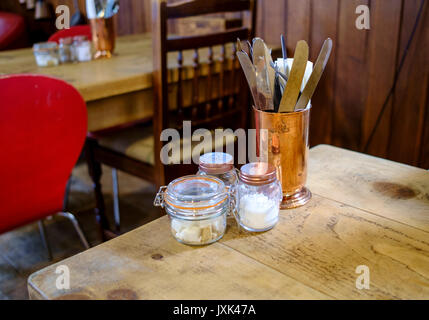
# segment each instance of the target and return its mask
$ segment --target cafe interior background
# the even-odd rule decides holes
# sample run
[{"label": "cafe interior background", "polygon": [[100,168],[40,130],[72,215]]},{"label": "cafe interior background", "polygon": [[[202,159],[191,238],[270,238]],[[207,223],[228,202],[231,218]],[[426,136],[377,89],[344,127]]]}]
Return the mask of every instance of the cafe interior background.
[{"label": "cafe interior background", "polygon": [[[333,40],[332,54],[312,101],[310,132],[310,146],[328,144],[368,154],[425,169],[429,169],[429,97],[428,92],[429,20],[427,14],[427,1],[409,49],[407,45],[420,7],[420,0],[259,0],[257,9],[256,36],[263,38],[268,45],[274,48],[280,48],[280,35],[285,34],[288,56],[292,58],[296,43],[300,40],[307,40],[310,49],[309,60],[315,61],[324,40],[328,37]],[[62,216],[45,219],[45,228],[53,256],[51,261],[40,235],[38,222],[34,222],[0,235],[0,299],[27,299],[27,277],[36,270],[84,250],[70,222]],[[54,8],[62,4],[69,6],[72,15],[80,10],[80,23],[87,24],[85,1],[59,0],[35,1],[0,0],[0,75],[14,72],[1,70],[6,64],[1,62],[8,54],[8,50],[32,47],[34,43],[45,41],[56,31]],[[131,230],[161,216],[163,213],[152,205],[157,188],[154,184],[119,170],[121,233]],[[69,194],[66,205],[67,211],[74,212],[92,247],[101,242],[94,217],[95,199],[85,160],[82,155],[72,172]],[[138,37],[151,32],[152,23],[151,0],[119,0],[119,12],[114,17],[118,43],[125,37]],[[217,14],[199,20],[187,19],[171,25],[175,33],[183,35],[202,33],[236,24],[242,17],[240,13]],[[103,165],[102,186],[108,220],[113,224],[113,200],[112,177],[108,166]],[[357,16],[355,9],[359,5],[368,5],[370,9],[370,30],[357,30],[355,23]],[[37,13],[36,6],[48,5],[48,15]],[[151,54],[151,48],[144,48],[139,54]],[[7,146],[2,145],[3,156],[7,158]],[[408,49],[403,65],[401,59],[406,48]],[[281,50],[273,50],[273,55],[281,56]],[[8,64],[13,63],[15,57],[10,55]],[[35,2],[34,6],[27,7],[27,2]],[[395,74],[401,65],[401,74]],[[131,59],[128,68],[133,67]]]}]

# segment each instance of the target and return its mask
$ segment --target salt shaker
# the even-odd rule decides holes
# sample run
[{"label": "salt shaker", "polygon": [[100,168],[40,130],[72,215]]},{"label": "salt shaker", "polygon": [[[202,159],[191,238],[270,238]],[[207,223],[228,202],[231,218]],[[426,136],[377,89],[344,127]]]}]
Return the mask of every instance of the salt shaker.
[{"label": "salt shaker", "polygon": [[241,167],[237,189],[237,219],[240,226],[249,231],[254,232],[259,232],[266,231],[274,227],[278,221],[279,211],[282,195],[281,185],[277,178],[275,167],[270,164],[261,162],[247,164]]},{"label": "salt shaker", "polygon": [[216,177],[223,181],[227,187],[236,186],[238,179],[238,175],[233,163],[233,158],[230,154],[219,152],[211,152],[200,156],[199,163],[199,168],[198,175],[208,175]]}]

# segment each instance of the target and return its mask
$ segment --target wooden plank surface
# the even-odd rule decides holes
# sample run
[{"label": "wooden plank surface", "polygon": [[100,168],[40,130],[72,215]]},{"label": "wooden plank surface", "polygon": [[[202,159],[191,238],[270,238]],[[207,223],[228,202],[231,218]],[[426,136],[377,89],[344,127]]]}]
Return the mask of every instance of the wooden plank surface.
[{"label": "wooden plank surface", "polygon": [[[231,228],[221,243],[236,250],[328,295],[338,299],[424,299],[429,297],[429,234],[413,228],[313,194],[311,201],[305,206],[294,210],[282,211],[280,220],[277,226],[269,232],[259,234],[239,233],[236,228]],[[368,266],[370,273],[370,290],[358,290],[355,284],[358,276],[355,271],[360,264]]]},{"label": "wooden plank surface", "polygon": [[[29,277],[29,292],[32,299],[55,299],[59,298],[106,299],[136,298],[141,299],[287,299],[292,298],[337,299],[427,299],[429,295],[429,235],[427,231],[428,201],[427,195],[429,179],[427,173],[419,169],[333,147],[323,145],[310,150],[309,188],[313,191],[313,198],[306,206],[281,212],[280,221],[273,230],[258,234],[238,231],[231,219],[225,237],[215,244],[203,247],[189,247],[176,242],[171,235],[167,217],[163,217],[122,236],[37,272]],[[408,180],[408,188],[420,193],[411,199],[409,191],[399,192],[400,197],[387,197],[392,188],[379,189],[386,199],[372,191],[373,182],[398,183],[401,177]],[[70,268],[71,286],[70,291],[56,290],[55,283],[57,276],[55,269],[61,263]],[[358,276],[355,271],[358,265],[368,266],[370,273],[370,289],[357,289],[355,284]]]},{"label": "wooden plank surface", "polygon": [[311,191],[326,198],[333,199],[340,202],[414,227],[429,232],[429,171],[394,162],[326,145],[321,145],[311,149],[309,160],[308,185]]},{"label": "wooden plank surface", "polygon": [[[193,247],[180,244],[170,235],[169,218],[165,216],[124,235],[33,274],[29,279],[29,292],[31,298],[66,299],[120,299],[126,298],[149,299],[286,299],[296,298],[307,299],[321,299],[329,297],[259,262],[247,257],[232,249],[218,243],[203,247]],[[57,290],[55,284],[58,275],[55,271],[57,265],[67,265],[70,270],[71,291]]]}]

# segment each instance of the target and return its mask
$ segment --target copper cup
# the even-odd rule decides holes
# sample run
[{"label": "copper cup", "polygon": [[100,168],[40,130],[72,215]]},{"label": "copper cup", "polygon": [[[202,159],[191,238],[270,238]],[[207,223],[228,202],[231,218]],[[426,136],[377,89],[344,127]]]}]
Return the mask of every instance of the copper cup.
[{"label": "copper cup", "polygon": [[111,18],[103,19],[105,18],[90,19],[91,28],[92,34],[92,38],[95,50],[94,59],[105,58],[109,58],[111,57],[115,47],[115,41],[116,35],[114,19],[112,16]]},{"label": "copper cup", "polygon": [[268,158],[268,162],[276,167],[278,178],[281,182],[283,195],[281,209],[287,209],[299,207],[307,203],[311,197],[311,192],[305,187],[307,176],[307,162],[309,150],[309,145],[308,141],[311,105],[306,108],[306,109],[288,113],[273,113],[258,110],[254,108],[254,112],[257,135],[257,146],[260,146],[260,129],[266,129],[268,132],[267,146],[261,146],[267,148]]}]

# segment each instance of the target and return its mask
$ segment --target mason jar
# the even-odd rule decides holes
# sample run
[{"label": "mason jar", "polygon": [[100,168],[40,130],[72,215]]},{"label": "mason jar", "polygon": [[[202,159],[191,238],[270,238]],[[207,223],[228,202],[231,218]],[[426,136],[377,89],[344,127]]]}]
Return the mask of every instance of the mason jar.
[{"label": "mason jar", "polygon": [[277,178],[275,167],[270,164],[261,162],[247,164],[241,167],[237,189],[237,219],[240,226],[249,231],[254,232],[259,232],[266,231],[274,227],[278,221],[280,204],[282,200],[282,192],[281,185]]},{"label": "mason jar", "polygon": [[220,152],[211,152],[200,156],[199,161],[199,169],[196,175],[208,175],[216,177],[223,181],[227,187],[235,186],[238,181],[238,176],[237,171],[234,167],[233,157],[229,154]]},{"label": "mason jar", "polygon": [[171,232],[177,241],[189,245],[204,245],[212,243],[223,237],[226,227],[226,217],[230,207],[229,190],[221,180],[215,177],[198,175],[191,175],[179,178],[160,188],[154,200],[154,205],[163,207],[169,216]]},{"label": "mason jar", "polygon": [[58,46],[56,42],[40,42],[42,43],[37,43],[33,45],[33,51],[37,65],[40,67],[57,66],[59,63],[58,50]]}]

